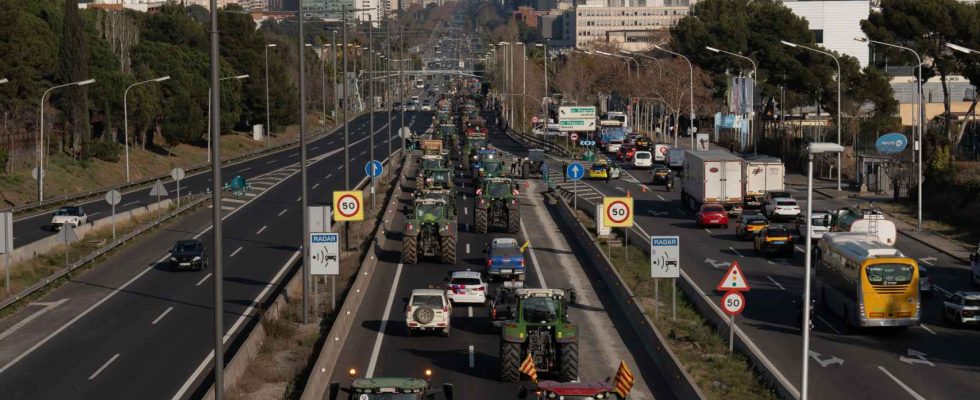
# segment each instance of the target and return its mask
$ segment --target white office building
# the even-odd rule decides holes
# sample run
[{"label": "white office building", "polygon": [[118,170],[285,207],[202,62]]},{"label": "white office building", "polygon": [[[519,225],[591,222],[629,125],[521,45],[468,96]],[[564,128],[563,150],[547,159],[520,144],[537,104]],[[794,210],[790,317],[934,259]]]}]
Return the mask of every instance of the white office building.
[{"label": "white office building", "polygon": [[869,64],[869,52],[868,44],[853,40],[865,37],[860,25],[861,20],[868,19],[872,4],[867,0],[854,1],[848,0],[837,1],[784,1],[783,3],[797,15],[807,20],[810,30],[814,35],[817,44],[825,48],[854,57],[858,60],[862,68]]}]

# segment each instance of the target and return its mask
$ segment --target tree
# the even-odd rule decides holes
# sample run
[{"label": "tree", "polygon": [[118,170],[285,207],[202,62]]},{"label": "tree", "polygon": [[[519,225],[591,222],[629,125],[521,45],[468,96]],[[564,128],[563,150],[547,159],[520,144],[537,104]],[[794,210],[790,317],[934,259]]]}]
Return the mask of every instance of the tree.
[{"label": "tree", "polygon": [[[64,83],[83,81],[91,78],[89,67],[90,59],[87,36],[79,13],[77,0],[65,0],[64,6],[63,34],[60,55],[60,75]],[[62,107],[68,118],[68,124],[70,154],[74,157],[84,159],[88,157],[86,146],[91,139],[91,132],[88,99],[88,88],[84,86],[70,86],[63,89]]]}]

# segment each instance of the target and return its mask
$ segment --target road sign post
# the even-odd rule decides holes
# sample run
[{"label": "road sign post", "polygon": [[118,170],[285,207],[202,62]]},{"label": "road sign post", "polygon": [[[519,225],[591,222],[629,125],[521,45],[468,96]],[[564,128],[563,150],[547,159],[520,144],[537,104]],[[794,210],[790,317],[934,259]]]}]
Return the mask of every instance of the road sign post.
[{"label": "road sign post", "polygon": [[65,257],[65,268],[67,269],[69,265],[70,244],[79,240],[72,226],[68,224],[63,224],[61,230],[57,237],[59,241],[66,244]]},{"label": "road sign post", "polygon": [[116,217],[115,207],[121,200],[121,195],[118,190],[112,189],[107,192],[105,198],[106,202],[111,205],[111,220],[112,228],[113,242],[117,241],[116,240]]},{"label": "road sign post", "polygon": [[[156,201],[157,208],[158,224],[162,213],[162,207],[160,203],[162,196],[168,196],[168,193],[163,184],[161,180],[157,179],[154,184],[148,196],[157,196],[157,203]],[[214,207],[219,207],[219,205],[215,203]]]},{"label": "road sign post", "polygon": [[[670,278],[672,282],[672,320],[676,320],[676,280],[680,275],[680,261],[679,240],[679,236],[652,236],[650,239],[650,249],[651,277],[658,280],[661,278]],[[657,319],[659,316],[659,282],[656,283],[655,288],[656,307],[655,310]]]},{"label": "road sign post", "polygon": [[180,206],[180,182],[185,176],[185,172],[181,167],[176,167],[171,170],[171,176],[176,183],[176,202],[178,209]]},{"label": "road sign post", "polygon": [[744,297],[740,291],[728,291],[721,297],[721,305],[724,312],[729,315],[729,329],[730,333],[729,342],[729,354],[733,352],[734,341],[735,319],[736,315],[740,314],[743,310],[746,302]]},{"label": "road sign post", "polygon": [[10,260],[9,253],[13,251],[14,247],[13,242],[13,212],[2,212],[0,215],[0,254],[3,254],[5,259],[4,269],[5,273],[5,285],[8,296],[10,292]]},{"label": "road sign post", "polygon": [[340,222],[344,222],[345,249],[350,249],[351,242],[350,238],[349,221],[361,221],[364,219],[363,206],[363,193],[360,191],[335,191],[333,194],[334,221]]},{"label": "road sign post", "polygon": [[573,209],[577,210],[577,189],[578,181],[584,176],[585,172],[584,166],[577,162],[571,162],[566,168],[565,174],[568,178],[573,180]]},{"label": "road sign post", "polygon": [[384,170],[383,164],[377,160],[371,160],[365,164],[365,171],[367,176],[371,178],[371,189],[370,191],[372,203],[372,209],[374,209],[376,205],[376,192],[375,188],[376,184],[376,178],[382,174]]},{"label": "road sign post", "polygon": [[[339,237],[339,233],[315,232],[311,232],[308,239],[309,257],[307,261],[310,266],[310,275],[314,277],[326,275],[331,276],[332,287],[331,290],[331,302],[332,308],[336,308],[336,294],[335,277],[339,274],[340,260]],[[318,298],[314,289],[314,307],[318,307]],[[316,279],[313,280],[315,285]]]}]

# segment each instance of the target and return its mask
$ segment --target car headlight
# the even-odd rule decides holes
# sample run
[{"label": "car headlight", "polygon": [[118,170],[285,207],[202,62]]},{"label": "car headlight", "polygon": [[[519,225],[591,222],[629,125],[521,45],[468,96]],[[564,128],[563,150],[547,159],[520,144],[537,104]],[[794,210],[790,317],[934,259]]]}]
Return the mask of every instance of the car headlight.
[{"label": "car headlight", "polygon": [[193,259],[193,261],[199,261],[201,260],[201,256],[195,256]]},{"label": "car headlight", "polygon": [[169,261],[176,262],[179,260],[175,257],[171,256],[170,259],[171,260]]}]

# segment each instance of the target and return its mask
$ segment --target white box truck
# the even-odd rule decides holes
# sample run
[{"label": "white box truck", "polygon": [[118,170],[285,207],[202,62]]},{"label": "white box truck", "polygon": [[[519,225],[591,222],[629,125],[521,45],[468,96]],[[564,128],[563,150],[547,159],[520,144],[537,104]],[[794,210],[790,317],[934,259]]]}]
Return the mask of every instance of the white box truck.
[{"label": "white box truck", "polygon": [[731,213],[741,213],[743,200],[742,191],[742,158],[723,150],[694,151],[688,150],[684,154],[681,198],[683,203],[691,209],[697,211],[703,203],[720,203]]},{"label": "white box truck", "polygon": [[767,156],[752,156],[744,159],[742,168],[743,174],[743,186],[744,208],[760,208],[765,194],[770,191],[784,191],[785,166],[779,158]]}]

